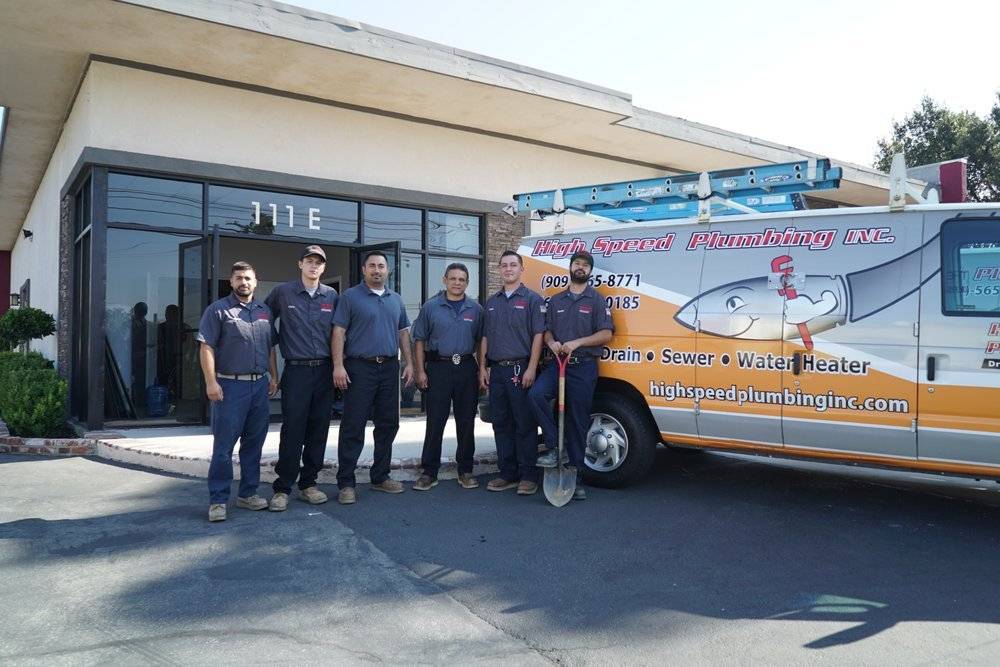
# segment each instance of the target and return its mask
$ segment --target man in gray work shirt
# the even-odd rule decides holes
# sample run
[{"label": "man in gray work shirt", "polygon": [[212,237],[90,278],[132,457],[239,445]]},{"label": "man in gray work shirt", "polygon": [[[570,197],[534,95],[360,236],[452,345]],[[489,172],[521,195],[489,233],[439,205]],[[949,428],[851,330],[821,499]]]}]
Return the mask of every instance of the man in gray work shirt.
[{"label": "man in gray work shirt", "polygon": [[436,485],[440,466],[443,432],[453,405],[456,426],[457,444],[456,456],[459,485],[467,489],[477,488],[479,484],[472,473],[475,444],[474,428],[478,393],[478,365],[474,354],[482,335],[483,308],[465,295],[470,273],[462,263],[451,263],[446,269],[443,279],[445,289],[424,304],[413,326],[416,360],[416,384],[425,392],[427,416],[421,466],[423,472],[413,486],[415,490],[427,491]]},{"label": "man in gray work shirt", "polygon": [[402,493],[403,485],[389,477],[393,441],[399,426],[399,385],[400,379],[398,355],[401,349],[405,362],[403,381],[409,386],[413,377],[408,328],[410,323],[400,296],[386,286],[389,270],[386,256],[381,251],[370,251],[363,260],[363,282],[345,291],[340,299],[335,313],[332,349],[335,385],[344,391],[344,408],[340,426],[338,446],[338,500],[342,505],[356,502],[355,469],[364,444],[365,427],[370,413],[374,424],[374,458],[370,473],[371,489],[390,493]]},{"label": "man in gray work shirt", "polygon": [[284,511],[287,507],[289,493],[297,478],[300,498],[314,505],[328,501],[327,495],[316,487],[316,481],[324,462],[333,398],[331,343],[334,313],[338,299],[337,291],[319,282],[326,265],[326,254],[319,245],[309,245],[302,250],[298,264],[301,278],[275,286],[265,301],[279,324],[279,343],[285,365],[281,380],[282,426],[273,492],[269,507],[270,511]]},{"label": "man in gray work shirt", "polygon": [[245,262],[237,262],[232,266],[230,282],[233,292],[210,305],[203,314],[196,338],[200,343],[200,360],[206,386],[206,394],[211,403],[211,424],[213,435],[213,451],[208,477],[210,498],[209,521],[225,521],[233,474],[232,454],[236,441],[240,440],[239,460],[241,472],[237,507],[262,511],[269,503],[255,493],[259,482],[261,449],[268,430],[269,415],[268,396],[276,394],[276,359],[273,347],[277,337],[270,308],[252,298],[257,282],[254,268]]}]

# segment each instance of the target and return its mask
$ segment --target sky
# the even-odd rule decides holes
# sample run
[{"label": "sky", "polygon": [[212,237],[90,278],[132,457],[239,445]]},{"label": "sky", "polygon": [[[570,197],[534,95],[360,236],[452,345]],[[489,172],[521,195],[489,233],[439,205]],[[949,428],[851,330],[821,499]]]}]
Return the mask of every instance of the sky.
[{"label": "sky", "polygon": [[996,38],[1000,17],[1000,3],[957,0],[949,2],[862,0],[775,2],[689,2],[630,0],[623,2],[520,0],[485,2],[449,0],[293,0],[293,4],[595,84],[631,94],[635,106],[822,154],[837,160],[871,166],[879,138],[889,136],[893,124],[912,112],[925,94],[952,109],[987,114],[1000,92],[1000,49]]}]

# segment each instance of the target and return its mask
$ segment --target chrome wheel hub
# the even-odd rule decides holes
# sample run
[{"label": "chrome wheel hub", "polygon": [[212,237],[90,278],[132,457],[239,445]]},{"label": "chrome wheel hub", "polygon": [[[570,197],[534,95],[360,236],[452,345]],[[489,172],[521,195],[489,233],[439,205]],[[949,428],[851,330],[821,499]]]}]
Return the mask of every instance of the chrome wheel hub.
[{"label": "chrome wheel hub", "polygon": [[587,445],[585,455],[586,463],[589,468],[598,472],[609,472],[615,470],[625,461],[628,450],[628,438],[622,424],[612,416],[602,413],[594,413],[587,437]]}]

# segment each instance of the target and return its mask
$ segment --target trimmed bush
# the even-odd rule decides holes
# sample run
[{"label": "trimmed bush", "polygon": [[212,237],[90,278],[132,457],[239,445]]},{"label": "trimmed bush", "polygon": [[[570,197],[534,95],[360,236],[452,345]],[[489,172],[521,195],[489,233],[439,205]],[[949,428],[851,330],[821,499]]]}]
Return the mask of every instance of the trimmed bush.
[{"label": "trimmed bush", "polygon": [[0,412],[13,435],[24,437],[47,437],[58,436],[65,427],[66,413],[67,385],[52,368],[30,369],[7,370],[0,378],[0,382],[4,387],[0,400]]},{"label": "trimmed bush", "polygon": [[[5,395],[15,388],[10,378],[5,377],[10,371],[27,370],[41,370],[53,368],[53,363],[37,352],[30,352],[26,354],[8,351],[0,353],[0,404],[2,404]],[[3,415],[2,408],[0,408],[0,419]]]},{"label": "trimmed bush", "polygon": [[27,307],[9,309],[0,319],[0,345],[5,349],[12,349],[19,345],[28,343],[32,340],[47,337],[55,332],[55,322],[53,317],[48,313],[39,309]]}]

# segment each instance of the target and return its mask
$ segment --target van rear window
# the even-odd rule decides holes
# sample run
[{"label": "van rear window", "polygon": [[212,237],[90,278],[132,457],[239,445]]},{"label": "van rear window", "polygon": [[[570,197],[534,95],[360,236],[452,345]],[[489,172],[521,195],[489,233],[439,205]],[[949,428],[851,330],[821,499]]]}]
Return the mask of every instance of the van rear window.
[{"label": "van rear window", "polygon": [[980,315],[996,316],[1000,311],[1000,219],[952,220],[943,225],[941,231],[942,310],[945,315],[971,316]]}]

